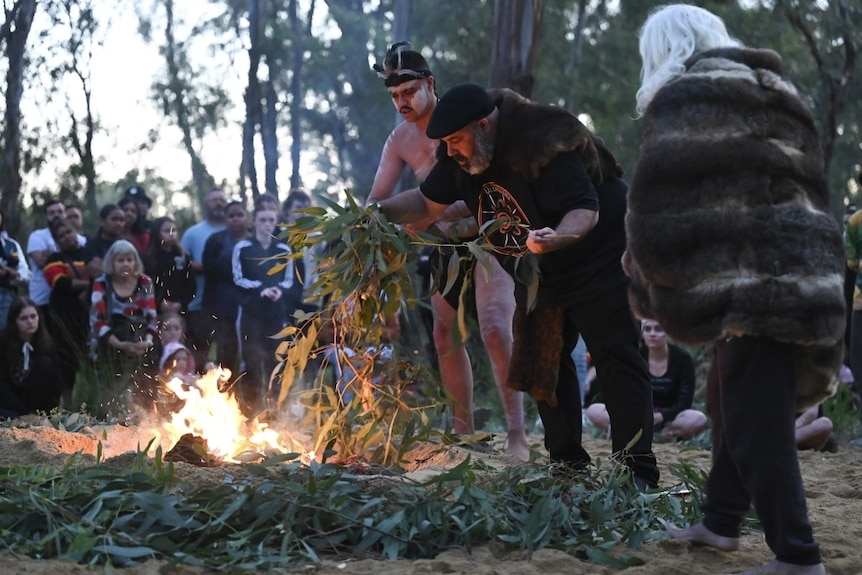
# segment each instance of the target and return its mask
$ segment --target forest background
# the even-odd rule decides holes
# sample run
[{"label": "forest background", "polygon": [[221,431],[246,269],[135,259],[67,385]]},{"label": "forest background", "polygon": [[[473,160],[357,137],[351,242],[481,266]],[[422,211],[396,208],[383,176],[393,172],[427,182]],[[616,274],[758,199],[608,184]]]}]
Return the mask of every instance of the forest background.
[{"label": "forest background", "polygon": [[[398,120],[381,81],[371,69],[394,41],[409,40],[432,64],[440,95],[455,84],[470,81],[495,87],[510,87],[538,101],[560,105],[575,112],[606,141],[629,175],[637,159],[641,125],[634,113],[634,96],[639,83],[638,28],[658,2],[648,0],[31,0],[4,0],[4,19],[0,25],[3,123],[0,137],[0,199],[9,232],[23,243],[32,228],[42,226],[41,200],[49,194],[84,205],[89,230],[95,230],[99,206],[116,201],[126,186],[140,183],[155,200],[153,214],[173,213],[182,229],[200,217],[200,199],[213,185],[250,200],[267,191],[283,200],[290,189],[300,188],[341,201],[345,190],[363,198],[370,187],[385,138]],[[731,33],[750,46],[775,48],[783,57],[787,71],[813,110],[821,134],[836,218],[860,194],[862,102],[857,70],[858,49],[862,40],[862,3],[845,0],[746,0],[695,2],[723,17]],[[138,34],[128,44],[144,42],[159,63],[124,60],[125,67],[155,70],[148,94],[131,93],[106,104],[132,120],[146,107],[159,119],[119,145],[102,135],[117,128],[102,121],[106,113],[92,79],[94,60],[117,16],[134,14]],[[146,160],[145,151],[166,150],[185,164],[185,177]],[[110,178],[102,166],[119,158],[129,160],[126,173]],[[213,177],[215,163],[225,176]]]}]

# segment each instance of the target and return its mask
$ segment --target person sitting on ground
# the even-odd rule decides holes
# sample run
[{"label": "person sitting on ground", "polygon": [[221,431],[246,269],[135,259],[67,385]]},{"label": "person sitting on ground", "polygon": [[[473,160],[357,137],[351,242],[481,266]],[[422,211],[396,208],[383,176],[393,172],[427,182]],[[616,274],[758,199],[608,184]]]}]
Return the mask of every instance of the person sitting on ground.
[{"label": "person sitting on ground", "polygon": [[[652,387],[654,416],[654,430],[666,439],[688,439],[704,431],[709,426],[706,414],[692,408],[695,385],[695,372],[693,358],[685,350],[669,342],[666,334],[660,324],[654,320],[643,320],[641,332],[645,344],[641,349],[641,354],[648,363],[650,383]],[[594,403],[587,408],[587,417],[597,428],[606,431],[611,423],[604,403]]]},{"label": "person sitting on ground", "polygon": [[62,390],[59,363],[55,353],[55,348],[38,306],[28,297],[16,297],[10,305],[4,331],[0,335],[0,398],[0,417],[11,418],[38,412],[46,413],[58,407]]},{"label": "person sitting on ground", "polygon": [[829,451],[831,447],[836,446],[833,440],[833,424],[831,420],[823,414],[822,407],[822,405],[811,407],[800,413],[796,419],[796,429],[795,433],[797,448],[803,450]]}]

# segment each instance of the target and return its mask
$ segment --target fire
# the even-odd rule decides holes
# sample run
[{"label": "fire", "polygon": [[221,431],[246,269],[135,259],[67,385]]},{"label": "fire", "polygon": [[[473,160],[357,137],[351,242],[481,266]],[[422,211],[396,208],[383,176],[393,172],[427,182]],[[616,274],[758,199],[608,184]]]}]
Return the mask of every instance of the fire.
[{"label": "fire", "polygon": [[225,369],[214,369],[206,373],[198,380],[191,383],[175,378],[166,383],[166,387],[183,402],[181,410],[170,414],[170,420],[162,422],[161,428],[162,444],[168,442],[171,447],[186,433],[205,439],[210,453],[226,461],[240,463],[259,459],[266,453],[301,453],[303,461],[307,463],[311,457],[300,442],[289,434],[280,432],[256,418],[250,421],[242,412],[234,394],[220,391],[219,383],[230,378],[230,371]]}]

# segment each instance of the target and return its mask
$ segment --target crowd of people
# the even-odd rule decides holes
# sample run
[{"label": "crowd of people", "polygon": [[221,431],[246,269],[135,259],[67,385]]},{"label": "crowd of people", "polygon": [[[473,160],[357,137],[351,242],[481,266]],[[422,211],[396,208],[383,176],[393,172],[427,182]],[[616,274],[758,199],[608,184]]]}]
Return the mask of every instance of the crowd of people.
[{"label": "crowd of people", "polygon": [[[250,222],[244,201],[229,200],[221,189],[212,190],[206,197],[204,220],[181,233],[170,215],[147,220],[152,201],[141,186],[126,189],[118,202],[101,207],[98,228],[87,234],[82,228],[79,209],[50,198],[43,206],[46,227],[32,231],[23,250],[19,243],[4,233],[0,277],[0,306],[4,359],[0,365],[0,413],[6,418],[63,407],[76,410],[71,398],[78,374],[86,364],[92,365],[103,395],[120,397],[116,409],[157,409],[160,379],[177,373],[192,376],[220,364],[236,373],[244,411],[251,417],[267,406],[268,380],[275,364],[275,335],[291,322],[294,311],[303,307],[302,272],[290,259],[278,275],[268,273],[281,259],[262,266],[259,258],[289,253],[287,245],[274,239],[277,224],[288,220],[294,207],[310,205],[309,195],[297,189],[282,205],[266,194],[258,199]],[[209,356],[214,342],[218,353]]]},{"label": "crowd of people", "polygon": [[[404,43],[393,45],[376,69],[403,121],[387,138],[367,204],[391,220],[461,240],[484,235],[495,256],[478,264],[464,251],[458,278],[435,282],[431,295],[437,363],[458,434],[474,432],[472,362],[452,327],[462,298],[440,291],[440,284],[470,285],[473,308],[505,412],[509,454],[528,459],[522,391],[536,398],[548,454],[553,464],[580,471],[592,460],[580,441],[585,420],[610,434],[614,456],[629,468],[633,489],[653,489],[660,479],[652,441],[690,438],[709,429],[714,452],[700,524],[667,528],[671,536],[728,551],[739,547],[740,527],[750,506],[756,509],[775,560],[748,573],[815,575],[825,572],[808,517],[796,450],[827,447],[833,427],[816,406],[832,392],[845,356],[862,382],[862,303],[847,316],[846,285],[862,300],[862,215],[848,215],[846,237],[831,214],[821,151],[813,119],[773,51],[746,47],[728,33],[721,19],[700,7],[673,5],[654,10],[639,32],[642,74],[635,107],[644,127],[639,159],[629,183],[605,142],[565,109],[533,102],[512,91],[461,83],[438,97],[435,77],[424,57]],[[140,383],[140,374],[193,372],[205,369],[214,342],[219,364],[245,370],[239,392],[249,416],[266,405],[277,342],[269,337],[290,323],[293,311],[303,308],[302,278],[308,272],[305,257],[278,262],[272,258],[290,249],[275,236],[278,223],[311,199],[294,191],[281,207],[275,198],[260,197],[249,219],[245,206],[215,189],[205,199],[205,218],[180,235],[171,217],[146,220],[151,203],[142,187],[132,187],[118,203],[101,209],[99,229],[85,237],[59,201],[45,205],[47,227],[30,234],[25,260],[19,245],[5,236],[0,272],[0,305],[9,308],[2,344],[9,368],[3,370],[3,416],[46,408],[67,391],[85,340],[117,373]],[[707,380],[707,414],[693,407],[695,371],[693,358],[680,344],[711,346],[715,353]],[[55,357],[51,340],[67,337],[77,343],[71,353]],[[599,389],[585,390],[583,359],[588,355]],[[401,173],[408,166],[420,184],[398,192]],[[452,251],[429,255],[443,275]],[[8,294],[23,282],[29,283],[29,299]],[[534,258],[537,276],[518,270],[526,258]],[[144,382],[136,388],[143,404],[151,391]]]}]

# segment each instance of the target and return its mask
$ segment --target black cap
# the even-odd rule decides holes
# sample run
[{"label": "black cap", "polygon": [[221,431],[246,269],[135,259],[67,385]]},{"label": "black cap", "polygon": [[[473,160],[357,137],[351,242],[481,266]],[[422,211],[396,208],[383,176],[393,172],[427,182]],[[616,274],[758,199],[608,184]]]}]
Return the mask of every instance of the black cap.
[{"label": "black cap", "polygon": [[426,128],[426,135],[432,139],[440,139],[460,130],[469,124],[488,116],[495,108],[494,101],[484,88],[476,84],[461,84],[450,89],[438,102]]},{"label": "black cap", "polygon": [[143,187],[139,186],[132,186],[125,191],[124,196],[132,198],[138,200],[142,200],[146,202],[148,206],[152,207],[152,200],[147,196],[145,191]]}]

